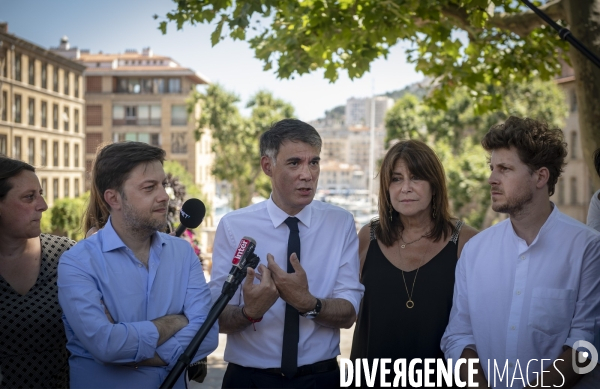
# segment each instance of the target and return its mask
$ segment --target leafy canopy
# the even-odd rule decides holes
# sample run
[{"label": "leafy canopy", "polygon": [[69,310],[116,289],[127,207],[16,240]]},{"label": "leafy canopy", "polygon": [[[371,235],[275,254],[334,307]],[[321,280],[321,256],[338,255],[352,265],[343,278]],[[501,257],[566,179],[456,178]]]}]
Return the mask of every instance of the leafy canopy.
[{"label": "leafy canopy", "polygon": [[[433,78],[436,86],[429,100],[439,108],[446,107],[446,101],[458,86],[466,86],[476,99],[473,106],[479,111],[502,107],[502,96],[494,93],[494,88],[537,78],[548,80],[558,73],[561,67],[557,53],[557,47],[567,52],[567,44],[530,12],[524,12],[524,5],[514,0],[247,0],[176,0],[177,7],[160,22],[159,29],[166,34],[168,22],[174,22],[179,30],[186,24],[215,23],[215,28],[211,37],[212,45],[216,44],[228,35],[235,40],[247,40],[258,58],[264,63],[264,70],[274,69],[279,78],[288,78],[324,68],[326,78],[333,82],[338,78],[340,71],[345,71],[351,79],[358,78],[370,69],[370,64],[379,57],[387,58],[391,47],[401,41],[409,42],[408,60],[416,65],[416,69]],[[553,17],[559,12],[559,0],[546,2],[534,1]]]}]

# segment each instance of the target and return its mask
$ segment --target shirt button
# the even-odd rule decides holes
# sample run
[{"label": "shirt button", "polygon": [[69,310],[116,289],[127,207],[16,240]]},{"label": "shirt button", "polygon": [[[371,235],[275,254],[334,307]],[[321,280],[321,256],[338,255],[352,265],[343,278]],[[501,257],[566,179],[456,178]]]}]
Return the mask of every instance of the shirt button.
[{"label": "shirt button", "polygon": [[510,328],[511,330],[515,330],[515,326],[511,326]]},{"label": "shirt button", "polygon": [[138,264],[138,268],[139,266],[141,269],[142,265],[143,264]]},{"label": "shirt button", "polygon": [[521,260],[525,260],[527,258],[523,255],[521,255],[520,258]]},{"label": "shirt button", "polygon": [[519,295],[521,294],[521,291],[517,291],[516,294]]}]

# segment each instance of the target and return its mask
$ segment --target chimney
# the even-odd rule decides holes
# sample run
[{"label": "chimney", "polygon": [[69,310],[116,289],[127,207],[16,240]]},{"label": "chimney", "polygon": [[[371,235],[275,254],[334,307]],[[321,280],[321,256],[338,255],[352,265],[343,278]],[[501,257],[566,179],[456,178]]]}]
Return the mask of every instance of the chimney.
[{"label": "chimney", "polygon": [[67,36],[66,35],[62,37],[60,41],[59,49],[62,50],[68,51],[70,47],[69,41]]},{"label": "chimney", "polygon": [[8,33],[8,23],[6,22],[0,22],[0,32],[4,33]]},{"label": "chimney", "polygon": [[151,48],[152,47],[146,47],[142,49],[142,53],[144,56],[151,57],[153,56],[153,52]]}]

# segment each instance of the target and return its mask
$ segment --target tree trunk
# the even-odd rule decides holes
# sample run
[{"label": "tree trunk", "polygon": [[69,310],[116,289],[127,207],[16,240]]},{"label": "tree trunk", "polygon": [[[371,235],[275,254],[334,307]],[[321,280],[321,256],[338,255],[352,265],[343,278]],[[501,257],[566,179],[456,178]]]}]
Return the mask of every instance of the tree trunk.
[{"label": "tree trunk", "polygon": [[[600,188],[600,179],[596,173],[593,162],[593,151],[600,147],[600,69],[576,49],[572,47],[569,52],[576,79],[576,91],[583,156],[588,167],[596,188]],[[564,5],[570,30],[575,38],[582,42],[590,51],[600,58],[600,0],[565,0]]]}]

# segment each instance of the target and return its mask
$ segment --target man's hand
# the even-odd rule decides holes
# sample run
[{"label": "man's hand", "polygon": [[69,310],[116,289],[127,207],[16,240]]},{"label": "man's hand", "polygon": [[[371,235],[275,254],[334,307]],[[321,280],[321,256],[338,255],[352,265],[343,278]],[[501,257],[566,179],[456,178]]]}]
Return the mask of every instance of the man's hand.
[{"label": "man's hand", "polygon": [[313,309],[316,304],[316,298],[309,293],[307,276],[298,259],[296,253],[292,253],[290,257],[290,262],[296,273],[288,273],[282,269],[275,263],[274,258],[271,254],[267,254],[268,269],[271,271],[271,276],[278,291],[281,298],[300,312],[307,312]]},{"label": "man's hand", "polygon": [[[248,266],[246,278],[242,287],[244,299],[244,309],[246,314],[251,317],[257,319],[262,317],[279,298],[279,293],[272,279],[271,271],[265,266],[261,264],[258,268],[259,274],[252,268]],[[260,284],[254,284],[254,277],[260,280]]]}]

